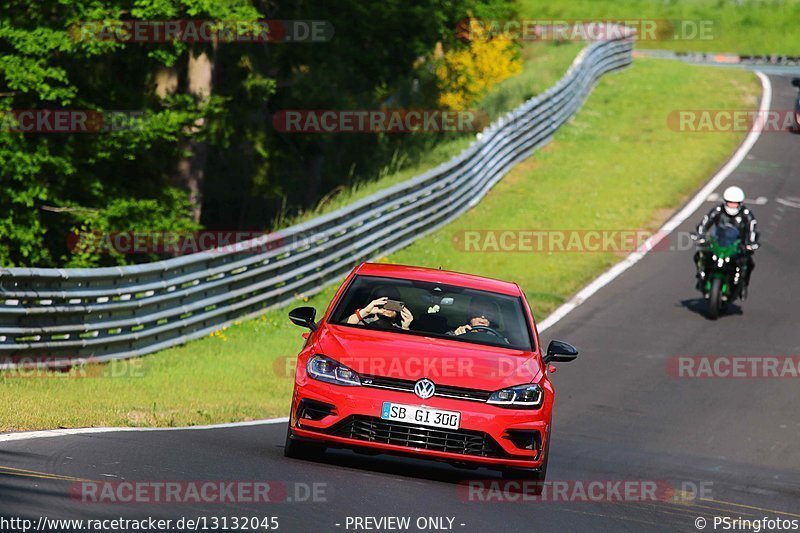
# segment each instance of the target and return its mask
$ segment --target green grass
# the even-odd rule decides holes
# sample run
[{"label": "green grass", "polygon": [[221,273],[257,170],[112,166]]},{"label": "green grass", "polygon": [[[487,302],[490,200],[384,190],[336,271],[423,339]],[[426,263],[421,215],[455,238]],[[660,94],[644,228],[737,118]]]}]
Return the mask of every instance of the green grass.
[{"label": "green grass", "polygon": [[[653,228],[719,167],[742,139],[738,136],[715,133],[693,134],[675,132],[666,126],[666,116],[672,109],[717,107],[727,109],[756,105],[760,88],[755,76],[748,72],[688,66],[682,63],[639,59],[631,69],[604,77],[578,115],[556,135],[552,143],[508,174],[478,206],[453,223],[388,258],[392,261],[471,272],[518,281],[526,292],[539,319],[620,258],[612,253],[556,253],[551,255],[523,253],[469,253],[455,250],[452,239],[455,233],[467,229],[608,229]],[[220,334],[138,360],[135,375],[116,377],[56,378],[8,377],[0,385],[0,398],[5,406],[0,430],[83,426],[190,425],[286,415],[292,379],[285,363],[302,347],[301,329],[290,324],[283,309],[234,326]],[[336,288],[330,287],[306,301],[321,311],[327,306]],[[107,368],[92,367],[87,373],[109,372]]]},{"label": "green grass", "polygon": [[592,19],[637,20],[650,19],[676,21],[681,20],[712,20],[711,40],[685,39],[645,40],[636,45],[641,48],[654,48],[681,51],[701,51],[749,54],[777,54],[800,55],[800,34],[797,30],[797,24],[800,19],[800,0],[745,0],[740,4],[735,0],[521,0],[520,12],[525,19],[554,19],[581,20]]}]

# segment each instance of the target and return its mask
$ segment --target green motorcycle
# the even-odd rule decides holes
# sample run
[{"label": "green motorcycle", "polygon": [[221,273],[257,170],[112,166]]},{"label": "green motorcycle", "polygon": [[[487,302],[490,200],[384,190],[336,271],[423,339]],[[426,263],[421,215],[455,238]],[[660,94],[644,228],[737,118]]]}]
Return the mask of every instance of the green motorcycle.
[{"label": "green motorcycle", "polygon": [[693,234],[699,248],[695,259],[701,267],[698,287],[707,301],[707,317],[713,320],[717,319],[726,306],[741,296],[741,283],[745,276],[746,265],[742,266],[738,260],[743,251],[738,229],[730,224],[723,224],[716,227],[714,234],[709,237],[707,241]]}]

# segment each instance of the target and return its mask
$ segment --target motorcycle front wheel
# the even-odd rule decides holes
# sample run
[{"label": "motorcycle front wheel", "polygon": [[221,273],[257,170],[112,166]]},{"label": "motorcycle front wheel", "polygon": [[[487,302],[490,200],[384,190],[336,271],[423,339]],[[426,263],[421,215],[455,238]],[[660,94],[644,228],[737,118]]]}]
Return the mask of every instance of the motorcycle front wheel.
[{"label": "motorcycle front wheel", "polygon": [[711,284],[708,301],[707,317],[712,320],[716,320],[719,316],[722,305],[722,280],[718,278],[711,279]]}]

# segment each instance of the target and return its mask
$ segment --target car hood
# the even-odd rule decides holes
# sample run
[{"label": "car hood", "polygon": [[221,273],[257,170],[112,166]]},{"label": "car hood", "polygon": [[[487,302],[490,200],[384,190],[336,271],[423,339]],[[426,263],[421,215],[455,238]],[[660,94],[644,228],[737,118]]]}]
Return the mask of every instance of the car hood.
[{"label": "car hood", "polygon": [[339,361],[361,374],[412,380],[427,378],[438,384],[484,390],[495,390],[509,386],[529,383],[539,376],[541,368],[538,358],[533,352],[494,347],[453,340],[399,333],[369,330],[345,326],[325,325],[317,338],[315,349],[320,353]]}]

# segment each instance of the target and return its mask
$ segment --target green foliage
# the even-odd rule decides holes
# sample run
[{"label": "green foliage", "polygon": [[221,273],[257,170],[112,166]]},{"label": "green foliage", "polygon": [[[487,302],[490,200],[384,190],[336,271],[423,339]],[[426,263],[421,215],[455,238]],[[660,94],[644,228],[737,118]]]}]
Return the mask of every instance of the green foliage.
[{"label": "green foliage", "polygon": [[[126,231],[144,234],[161,231],[180,232],[195,232],[201,227],[190,218],[191,206],[185,195],[175,188],[169,188],[164,191],[163,197],[158,199],[144,199],[114,198],[101,210],[77,210],[73,216],[75,221],[72,235],[68,238],[68,242],[74,243],[70,248],[69,254],[59,261],[67,267],[93,267],[115,263],[119,265],[129,264],[130,258],[112,247],[108,247],[103,237],[112,234],[120,228],[126,228]],[[160,258],[154,254],[145,254],[136,258],[140,261],[152,261]],[[97,235],[101,238],[91,238]]]},{"label": "green foliage", "polygon": [[[210,229],[269,229],[284,215],[297,215],[353,185],[363,185],[396,170],[406,170],[429,159],[426,154],[448,152],[438,148],[472,134],[281,134],[272,127],[272,116],[281,109],[372,109],[384,107],[436,108],[438,96],[432,64],[427,60],[440,42],[447,50],[467,46],[456,38],[456,24],[470,13],[477,17],[513,17],[516,5],[510,0],[428,0],[414,4],[399,0],[368,4],[348,0],[340,2],[262,2],[254,0],[67,0],[42,2],[0,0],[0,111],[35,109],[114,110],[133,113],[131,117],[118,116],[111,131],[71,134],[0,132],[0,266],[101,266],[156,259],[152,256],[113,256],[88,248],[70,252],[66,245],[74,232],[195,229],[194,214],[201,213],[200,224]],[[105,25],[124,33],[121,21],[200,19],[226,23],[266,19],[327,21],[335,30],[333,39],[320,43],[248,43],[220,41],[215,43],[109,41],[98,39],[90,28]],[[190,88],[190,58],[204,54],[213,66],[208,97]],[[193,168],[191,177],[179,169]],[[6,113],[0,126],[10,124]],[[189,194],[196,185],[200,195]]]},{"label": "green foliage", "polygon": [[[209,136],[209,124],[228,112],[229,99],[219,95],[200,102],[182,90],[161,99],[155,93],[154,73],[161,67],[186,64],[189,48],[185,43],[146,44],[97,41],[76,31],[84,21],[113,21],[124,17],[137,19],[198,18],[226,20],[256,20],[260,15],[250,1],[211,2],[191,0],[88,1],[27,3],[8,1],[0,2],[0,110],[53,109],[122,110],[112,131],[72,134],[0,132],[0,265],[71,266],[95,266],[132,260],[82,250],[72,258],[66,248],[69,233],[88,228],[92,231],[145,229],[149,231],[195,229],[185,193],[174,188],[176,163],[181,156],[180,140],[188,138],[203,140]],[[270,92],[253,90],[254,97],[265,98]]]}]

